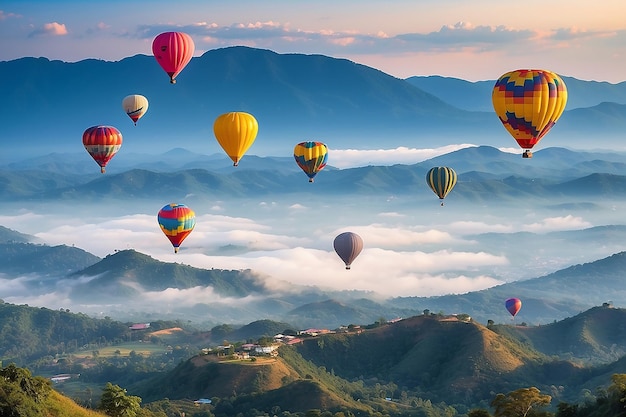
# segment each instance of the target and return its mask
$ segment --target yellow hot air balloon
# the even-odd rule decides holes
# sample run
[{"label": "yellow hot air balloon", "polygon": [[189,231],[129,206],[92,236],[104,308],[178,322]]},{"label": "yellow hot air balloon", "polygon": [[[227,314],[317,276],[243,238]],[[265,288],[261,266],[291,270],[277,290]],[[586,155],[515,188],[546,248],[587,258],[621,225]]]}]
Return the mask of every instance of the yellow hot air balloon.
[{"label": "yellow hot air balloon", "polygon": [[148,101],[146,97],[142,95],[137,94],[133,94],[125,97],[122,101],[122,106],[127,115],[132,119],[136,126],[138,120],[145,114],[148,108]]},{"label": "yellow hot air balloon", "polygon": [[564,111],[568,95],[565,83],[557,74],[546,70],[521,69],[506,73],[497,80],[492,92],[492,101],[495,112],[506,129],[525,151],[523,157],[527,158],[532,157],[530,149],[540,141],[554,125]]},{"label": "yellow hot air balloon", "polygon": [[233,160],[236,167],[243,156],[251,146],[255,140],[258,132],[258,122],[251,114],[243,112],[230,112],[221,115],[216,118],[213,128],[215,137],[228,156]]}]

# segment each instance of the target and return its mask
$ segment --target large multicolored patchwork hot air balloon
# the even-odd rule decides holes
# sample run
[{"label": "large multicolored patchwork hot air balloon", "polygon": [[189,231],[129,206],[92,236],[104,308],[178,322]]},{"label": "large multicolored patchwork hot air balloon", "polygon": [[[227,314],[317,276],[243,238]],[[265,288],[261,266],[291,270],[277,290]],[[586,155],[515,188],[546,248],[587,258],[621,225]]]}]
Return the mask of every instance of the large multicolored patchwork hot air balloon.
[{"label": "large multicolored patchwork hot air balloon", "polygon": [[101,168],[101,173],[105,173],[105,168],[108,163],[119,150],[121,147],[123,139],[119,130],[111,126],[98,125],[90,127],[84,131],[82,138],[83,144],[87,151],[98,164]]},{"label": "large multicolored patchwork hot air balloon", "polygon": [[192,231],[195,225],[195,212],[183,204],[172,203],[163,207],[158,213],[157,217],[160,228],[173,245],[175,254],[177,253],[181,244]]},{"label": "large multicolored patchwork hot air balloon", "polygon": [[149,104],[147,99],[145,96],[137,94],[133,94],[127,96],[123,98],[122,103],[122,107],[126,113],[136,125],[138,120],[146,113]]},{"label": "large multicolored patchwork hot air balloon", "polygon": [[195,50],[195,46],[192,38],[188,34],[181,32],[165,32],[156,36],[152,44],[153,55],[159,64],[170,77],[170,83],[175,84],[178,75],[192,59]]},{"label": "large multicolored patchwork hot air balloon", "polygon": [[322,142],[309,141],[303,142],[297,144],[294,149],[294,157],[297,164],[309,178],[309,182],[313,182],[316,175],[320,171],[326,166],[328,155],[328,150],[326,145]]},{"label": "large multicolored patchwork hot air balloon", "polygon": [[522,157],[529,158],[533,156],[530,150],[548,133],[562,114],[565,108],[568,95],[565,83],[557,74],[546,70],[532,70],[522,69],[509,72],[501,76],[496,82],[492,92],[492,101],[495,112],[506,129],[525,151]]},{"label": "large multicolored patchwork hot air balloon", "polygon": [[230,112],[221,115],[216,118],[213,128],[215,137],[228,156],[233,160],[234,166],[238,166],[239,161],[251,146],[255,140],[258,132],[258,122],[251,114],[244,112]]},{"label": "large multicolored patchwork hot air balloon", "polygon": [[351,269],[351,264],[363,249],[363,240],[358,234],[351,232],[343,232],[334,239],[333,245],[337,254],[345,264],[345,269]]},{"label": "large multicolored patchwork hot air balloon", "polygon": [[518,313],[521,308],[522,304],[521,300],[518,298],[510,298],[506,300],[505,301],[505,306],[509,313],[514,317]]},{"label": "large multicolored patchwork hot air balloon", "polygon": [[446,167],[433,167],[428,172],[426,176],[426,182],[433,191],[440,199],[442,207],[444,204],[443,200],[456,184],[457,180],[457,174],[452,168]]}]

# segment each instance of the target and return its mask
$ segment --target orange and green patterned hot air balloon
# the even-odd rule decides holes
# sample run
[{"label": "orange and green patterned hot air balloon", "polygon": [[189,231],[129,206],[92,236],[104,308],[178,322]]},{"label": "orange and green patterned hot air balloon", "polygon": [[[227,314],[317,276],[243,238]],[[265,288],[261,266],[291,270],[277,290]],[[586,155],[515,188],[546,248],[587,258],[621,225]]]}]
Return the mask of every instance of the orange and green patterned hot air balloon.
[{"label": "orange and green patterned hot air balloon", "polygon": [[428,172],[426,176],[426,182],[433,191],[440,199],[442,207],[444,205],[443,200],[456,184],[457,180],[457,174],[452,168],[446,167],[433,167]]},{"label": "orange and green patterned hot air balloon", "polygon": [[213,126],[215,138],[226,153],[234,162],[233,166],[238,166],[239,161],[251,146],[255,140],[258,132],[258,122],[251,114],[244,112],[230,112],[221,115],[216,118]]},{"label": "orange and green patterned hot air balloon", "polygon": [[326,165],[328,157],[328,150],[326,145],[322,142],[308,141],[306,142],[302,142],[297,144],[294,149],[294,157],[297,164],[309,178],[309,182],[313,182],[315,177],[319,171],[321,171]]},{"label": "orange and green patterned hot air balloon", "polygon": [[101,125],[90,127],[84,131],[82,138],[84,147],[101,168],[101,173],[105,173],[105,168],[108,163],[119,150],[122,144],[122,135],[119,130],[114,127]]},{"label": "orange and green patterned hot air balloon", "polygon": [[568,95],[565,83],[557,74],[546,70],[521,69],[506,73],[497,80],[492,92],[492,101],[495,112],[506,129],[525,151],[523,157],[528,158],[532,157],[530,149],[540,141],[554,125],[564,111]]},{"label": "orange and green patterned hot air balloon", "polygon": [[158,213],[157,217],[160,228],[173,245],[175,253],[177,253],[181,244],[192,231],[195,225],[195,212],[183,204],[172,203],[163,207]]}]

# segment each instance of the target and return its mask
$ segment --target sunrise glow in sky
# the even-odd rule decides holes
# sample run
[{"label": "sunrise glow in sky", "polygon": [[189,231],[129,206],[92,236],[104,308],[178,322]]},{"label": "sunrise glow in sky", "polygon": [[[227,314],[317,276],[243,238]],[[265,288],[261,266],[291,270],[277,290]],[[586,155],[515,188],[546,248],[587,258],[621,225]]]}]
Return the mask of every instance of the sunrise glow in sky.
[{"label": "sunrise glow in sky", "polygon": [[162,31],[185,31],[194,38],[197,56],[211,49],[239,45],[268,49],[281,53],[321,54],[350,60],[373,67],[400,78],[416,75],[442,75],[474,81],[496,79],[503,73],[516,68],[545,68],[565,76],[615,83],[626,81],[626,7],[623,0],[572,1],[568,0],[510,2],[499,0],[327,0],[305,1],[283,0],[191,0],[79,1],[75,0],[43,1],[3,0],[0,4],[0,60],[6,61],[28,56],[62,60],[71,62],[91,58],[114,61],[138,54],[151,55],[151,40]]}]

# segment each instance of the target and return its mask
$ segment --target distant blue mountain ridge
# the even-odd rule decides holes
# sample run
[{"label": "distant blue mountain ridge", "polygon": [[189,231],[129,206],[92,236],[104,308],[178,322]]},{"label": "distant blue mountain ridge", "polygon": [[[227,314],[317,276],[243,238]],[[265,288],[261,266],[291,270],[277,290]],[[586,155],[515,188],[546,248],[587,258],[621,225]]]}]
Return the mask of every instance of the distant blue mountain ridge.
[{"label": "distant blue mountain ridge", "polygon": [[[229,111],[248,111],[259,120],[259,135],[249,153],[261,156],[288,156],[296,143],[306,140],[324,140],[332,149],[388,149],[400,147],[430,148],[459,143],[508,147],[517,147],[490,107],[491,81],[472,83],[452,78],[434,77],[414,77],[404,80],[355,62],[320,55],[286,54],[246,47],[230,47],[209,51],[191,61],[172,86],[152,56],[137,55],[114,62],[91,59],[70,63],[39,58],[24,58],[0,63],[0,91],[8,105],[3,115],[2,135],[10,143],[12,155],[38,155],[82,149],[82,133],[87,127],[102,124],[117,126],[124,135],[124,149],[131,152],[159,153],[178,147],[207,155],[222,152],[213,136],[212,126],[216,116]],[[540,145],[589,149],[623,149],[621,137],[626,127],[626,83],[613,84],[579,80],[565,76],[569,94],[569,103],[563,116]],[[121,108],[121,98],[134,93],[147,96],[151,105],[147,113],[135,127]]]}]

